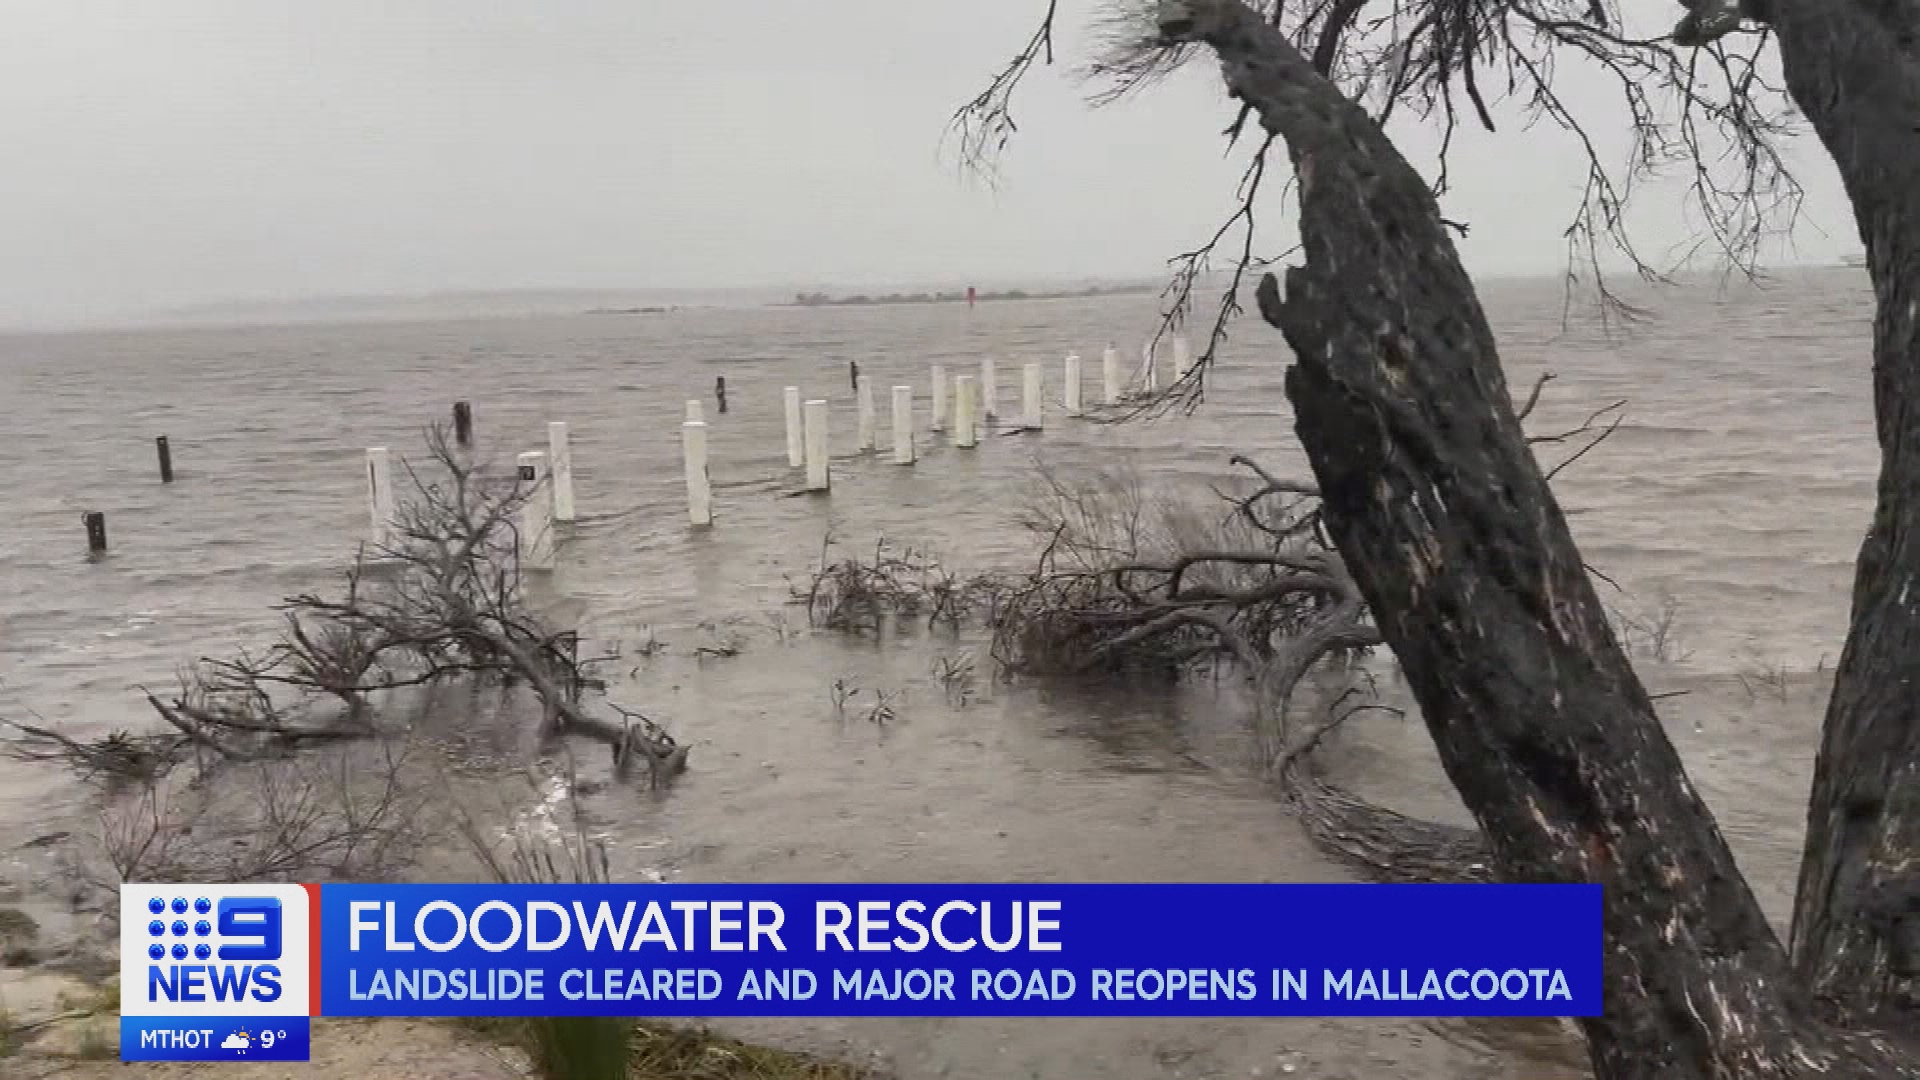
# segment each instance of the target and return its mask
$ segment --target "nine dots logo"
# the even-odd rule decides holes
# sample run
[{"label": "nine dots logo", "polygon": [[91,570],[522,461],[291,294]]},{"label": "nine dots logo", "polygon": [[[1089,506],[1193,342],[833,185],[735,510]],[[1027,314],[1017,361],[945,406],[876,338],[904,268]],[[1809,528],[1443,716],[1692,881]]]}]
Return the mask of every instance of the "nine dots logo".
[{"label": "nine dots logo", "polygon": [[128,883],[120,887],[121,1057],[127,1061],[306,1060],[309,1052],[308,1019],[314,972],[314,888],[278,884]]},{"label": "nine dots logo", "polygon": [[[198,897],[190,903],[185,896],[174,896],[170,900],[162,896],[152,896],[147,901],[147,910],[153,917],[147,925],[147,932],[152,941],[147,950],[148,957],[156,962],[170,958],[182,962],[190,957],[203,961],[211,959],[214,951],[210,940],[214,935],[214,927],[211,917],[214,907],[210,898]],[[187,918],[190,911],[196,918],[190,925]]]}]

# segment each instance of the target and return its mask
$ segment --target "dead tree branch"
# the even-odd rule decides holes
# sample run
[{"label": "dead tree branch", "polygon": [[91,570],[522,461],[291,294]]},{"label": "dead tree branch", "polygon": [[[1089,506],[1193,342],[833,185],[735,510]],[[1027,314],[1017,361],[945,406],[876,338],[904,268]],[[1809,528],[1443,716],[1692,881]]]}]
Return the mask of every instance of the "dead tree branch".
[{"label": "dead tree branch", "polygon": [[[1603,325],[1642,316],[1611,285],[1603,262],[1609,251],[1624,255],[1633,275],[1656,282],[1710,247],[1737,273],[1753,274],[1763,243],[1792,229],[1804,195],[1781,153],[1794,128],[1793,109],[1764,58],[1771,32],[1729,33],[1740,21],[1719,18],[1706,36],[1645,32],[1616,0],[1314,0],[1305,4],[1250,0],[1248,7],[1299,50],[1314,70],[1367,109],[1381,125],[1400,114],[1437,126],[1443,134],[1428,188],[1436,200],[1448,195],[1455,132],[1462,119],[1492,132],[1503,116],[1519,129],[1547,121],[1586,164],[1586,178],[1567,224],[1566,317],[1582,292],[1595,296]],[[1096,413],[1096,419],[1132,420],[1197,406],[1254,274],[1298,252],[1255,223],[1285,220],[1303,178],[1274,159],[1275,133],[1269,127],[1247,161],[1227,216],[1204,244],[1173,258],[1154,345],[1193,323],[1201,292],[1218,294],[1190,373],[1160,391]],[[1187,43],[1168,43],[1157,34],[1157,0],[1117,0],[1095,33],[1095,57],[1082,71],[1095,85],[1094,104],[1117,103],[1190,60],[1197,51]],[[1058,12],[1049,2],[1041,27],[988,89],[955,113],[964,160],[988,172],[1014,132],[1010,103],[1026,76],[1053,61]],[[1664,252],[1644,251],[1628,226],[1627,207],[1639,187],[1666,175],[1686,178],[1688,208],[1704,225],[1699,241]],[[1574,96],[1561,88],[1575,67],[1600,75],[1608,93]],[[1594,133],[1619,126],[1634,133],[1629,153],[1614,161]],[[1224,132],[1231,151],[1254,111],[1241,102]],[[1441,218],[1443,226],[1464,235],[1469,226]],[[1265,190],[1277,173],[1281,187]]]},{"label": "dead tree branch", "polygon": [[603,658],[580,659],[577,634],[551,626],[529,604],[521,569],[518,521],[532,488],[515,474],[493,475],[458,452],[443,429],[428,431],[429,460],[422,471],[406,466],[415,490],[398,507],[393,541],[359,553],[338,595],[302,594],[282,602],[283,633],[267,650],[201,660],[181,676],[180,688],[167,698],[148,693],[148,702],[177,735],[163,742],[85,746],[24,728],[25,752],[60,756],[80,767],[159,768],[180,759],[187,748],[217,760],[244,761],[290,754],[309,744],[378,736],[375,701],[405,689],[462,680],[528,686],[542,706],[548,734],[586,736],[613,747],[618,761],[637,748],[634,758],[679,771],[685,752],[654,724],[638,728],[594,715],[583,703],[583,690],[601,684],[587,669]]}]

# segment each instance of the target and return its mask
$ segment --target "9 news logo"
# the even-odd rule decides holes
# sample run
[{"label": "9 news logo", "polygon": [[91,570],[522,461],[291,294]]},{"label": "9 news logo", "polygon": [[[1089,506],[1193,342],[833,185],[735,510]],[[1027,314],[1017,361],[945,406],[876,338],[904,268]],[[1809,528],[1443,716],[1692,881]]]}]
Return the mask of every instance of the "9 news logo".
[{"label": "9 news logo", "polygon": [[[287,1025],[259,1021],[297,1017],[303,1033],[310,1010],[314,963],[312,930],[317,914],[310,889],[297,885],[128,884],[121,887],[121,971],[122,1059],[195,1060],[260,1057],[257,1032],[285,1031]],[[182,1056],[168,1057],[142,1051],[178,1050]],[[244,1033],[245,1040],[232,1039],[228,1028]],[[129,1038],[143,1039],[144,1046],[129,1046]]]},{"label": "9 news logo", "polygon": [[[169,901],[157,893],[148,899],[149,924],[149,998],[162,994],[172,1002],[191,996],[197,975],[210,975],[213,1000],[222,1002],[252,999],[265,1005],[281,997],[280,970],[274,963],[283,957],[284,939],[282,900],[271,896],[223,897],[217,903],[203,895],[190,904],[195,921],[188,927],[189,902],[180,894]],[[158,964],[170,958],[175,962],[166,974]],[[215,923],[207,918],[217,912],[218,939],[214,939]],[[191,956],[198,964],[181,964]],[[207,964],[216,955],[222,964]],[[189,951],[189,933],[196,940]]]}]

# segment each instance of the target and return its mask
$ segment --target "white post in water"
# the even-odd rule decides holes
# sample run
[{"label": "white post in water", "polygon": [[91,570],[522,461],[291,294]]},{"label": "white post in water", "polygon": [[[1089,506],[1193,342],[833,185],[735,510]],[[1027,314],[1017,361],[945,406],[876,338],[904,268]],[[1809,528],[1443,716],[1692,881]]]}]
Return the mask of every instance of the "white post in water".
[{"label": "white post in water", "polygon": [[552,473],[552,519],[559,522],[571,522],[575,520],[574,490],[572,481],[570,443],[568,425],[564,422],[551,422],[548,426],[550,461]]},{"label": "white post in water", "polygon": [[1083,413],[1081,359],[1076,353],[1065,358],[1064,408],[1069,416],[1079,416]]},{"label": "white post in water", "polygon": [[1190,345],[1185,335],[1176,335],[1173,340],[1173,354],[1174,370],[1176,379],[1183,378],[1192,370],[1192,359]]},{"label": "white post in water", "polygon": [[525,498],[520,511],[519,534],[521,566],[526,569],[551,570],[554,565],[554,552],[552,519],[553,509],[552,488],[547,470],[547,454],[539,452],[528,452],[518,455],[518,481]]},{"label": "white post in water", "polygon": [[976,385],[974,377],[963,375],[955,377],[955,396],[953,446],[970,449],[976,445],[976,430],[977,406],[975,401]]},{"label": "white post in water", "polygon": [[804,441],[802,427],[802,401],[798,387],[785,387],[784,394],[787,452],[790,467],[801,467],[805,462]]},{"label": "white post in water", "polygon": [[366,450],[367,463],[368,497],[371,522],[370,543],[376,548],[384,548],[395,542],[395,500],[389,451],[382,446]]},{"label": "white post in water", "polygon": [[1022,426],[1029,429],[1038,429],[1042,427],[1044,410],[1043,399],[1043,381],[1042,366],[1037,363],[1027,363],[1023,369],[1023,393]]},{"label": "white post in water", "polygon": [[1121,396],[1121,383],[1119,354],[1114,347],[1108,346],[1103,353],[1102,366],[1104,403],[1108,405],[1118,404]]},{"label": "white post in water", "polygon": [[941,432],[945,429],[947,405],[947,385],[944,365],[933,365],[931,369],[931,404],[929,426],[930,432]]},{"label": "white post in water", "polygon": [[824,492],[830,489],[828,422],[829,417],[827,400],[808,400],[804,406],[804,422],[806,478],[806,490]]},{"label": "white post in water", "polygon": [[977,390],[979,397],[979,416],[984,420],[994,419],[997,415],[997,376],[994,358],[984,357],[980,362],[979,384]]},{"label": "white post in water", "polygon": [[704,422],[703,406],[700,400],[689,399],[686,404],[685,422]]},{"label": "white post in water", "polygon": [[864,374],[857,379],[858,424],[857,431],[858,442],[857,449],[863,453],[871,451],[876,447],[876,418],[875,405],[870,377]]},{"label": "white post in water", "polygon": [[915,460],[912,409],[913,392],[910,384],[892,387],[892,425],[893,459],[896,464],[911,465]]},{"label": "white post in water", "polygon": [[1143,345],[1142,358],[1142,372],[1143,390],[1150,394],[1157,391],[1157,356],[1154,339],[1150,339]]},{"label": "white post in water", "polygon": [[684,466],[688,498],[688,509],[691,525],[706,526],[712,524],[711,491],[707,459],[707,426],[702,420],[688,420],[682,425]]}]

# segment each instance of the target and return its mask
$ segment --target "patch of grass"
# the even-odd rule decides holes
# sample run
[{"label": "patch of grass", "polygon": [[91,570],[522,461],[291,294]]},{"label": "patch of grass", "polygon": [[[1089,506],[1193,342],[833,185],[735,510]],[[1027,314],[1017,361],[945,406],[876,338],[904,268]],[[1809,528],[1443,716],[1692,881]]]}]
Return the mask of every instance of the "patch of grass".
[{"label": "patch of grass", "polygon": [[120,1007],[119,980],[117,975],[87,988],[84,993],[60,995],[59,1001],[63,1008],[87,1014],[118,1012]]},{"label": "patch of grass", "polygon": [[878,1080],[870,1069],[746,1043],[701,1029],[633,1019],[576,1017],[531,1019],[495,1018],[464,1020],[461,1024],[491,1039],[520,1047],[533,1059],[536,1072],[545,1080],[735,1080]]},{"label": "patch of grass", "polygon": [[90,1020],[82,1026],[75,1046],[74,1056],[80,1060],[97,1061],[117,1059],[120,1055],[120,1048],[115,1038],[110,1038],[105,1024]]}]

